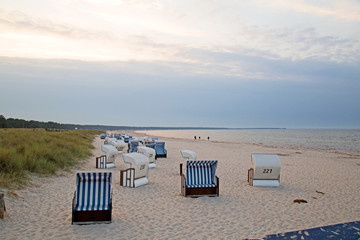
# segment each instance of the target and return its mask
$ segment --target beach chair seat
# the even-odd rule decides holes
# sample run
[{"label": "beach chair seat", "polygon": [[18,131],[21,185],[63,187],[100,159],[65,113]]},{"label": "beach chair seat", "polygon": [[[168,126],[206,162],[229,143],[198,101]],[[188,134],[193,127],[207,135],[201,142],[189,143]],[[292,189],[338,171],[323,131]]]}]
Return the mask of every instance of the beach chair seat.
[{"label": "beach chair seat", "polygon": [[155,149],[156,153],[155,157],[156,159],[159,158],[167,158],[167,150],[165,148],[165,142],[160,142],[156,141],[155,144]]},{"label": "beach chair seat", "polygon": [[138,187],[144,185],[148,183],[149,158],[146,156],[142,154],[138,153],[126,153],[128,154],[123,154],[123,159],[126,166],[126,170],[120,170],[120,185],[126,187]]},{"label": "beach chair seat", "polygon": [[186,166],[186,176],[182,173],[181,180],[181,188],[182,194],[186,197],[212,196],[219,196],[219,178],[215,174],[217,166],[217,160],[203,160],[201,161],[187,161]]},{"label": "beach chair seat", "polygon": [[252,167],[248,171],[248,181],[251,186],[271,187],[275,187],[280,186],[280,176],[281,164],[280,160],[276,154],[269,154],[257,153],[251,155]]},{"label": "beach chair seat", "polygon": [[112,205],[112,191],[111,186],[112,172],[76,172],[76,189],[74,195],[72,206],[72,224],[81,224],[104,223],[111,223]]}]

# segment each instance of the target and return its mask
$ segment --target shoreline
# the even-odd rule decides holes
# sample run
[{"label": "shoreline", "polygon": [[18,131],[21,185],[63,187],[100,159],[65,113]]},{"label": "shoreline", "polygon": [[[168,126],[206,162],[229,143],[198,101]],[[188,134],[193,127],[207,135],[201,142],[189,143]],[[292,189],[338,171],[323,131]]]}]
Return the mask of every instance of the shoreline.
[{"label": "shoreline", "polygon": [[268,148],[276,148],[283,149],[281,148],[296,150],[306,150],[310,151],[310,150],[322,152],[339,154],[348,156],[358,158],[360,159],[360,152],[346,151],[345,150],[327,149],[316,148],[304,147],[291,146],[283,145],[272,145],[260,143],[243,142],[227,141],[214,140],[200,139],[195,140],[193,139],[178,137],[172,137],[153,134],[150,135],[146,133],[148,131],[136,130],[132,132],[139,136],[146,135],[144,136],[153,137],[157,137],[165,139],[171,139],[176,140],[176,139],[180,140],[199,141],[219,143],[228,144],[238,144],[251,145]]},{"label": "shoreline", "polygon": [[[255,145],[222,143],[207,141],[197,141],[185,139],[159,138],[166,141],[165,147],[168,151],[168,158],[157,159],[157,168],[149,170],[149,184],[136,188],[120,187],[119,170],[125,167],[121,157],[116,158],[116,168],[105,170],[113,172],[113,200],[112,223],[79,226],[71,225],[71,203],[75,188],[75,171],[98,171],[95,167],[95,157],[101,154],[100,148],[103,141],[98,136],[94,141],[93,157],[88,158],[80,168],[48,178],[33,179],[34,186],[28,186],[16,192],[22,197],[5,196],[7,212],[5,221],[0,221],[0,230],[4,239],[85,239],[92,238],[115,239],[229,239],[262,238],[267,235],[348,222],[358,221],[360,217],[360,195],[358,191],[360,180],[360,160],[353,158],[345,158],[341,154],[308,150],[297,150],[285,148],[273,148]],[[183,160],[180,154],[181,148],[195,151],[200,159],[219,160],[216,174],[220,179],[220,197],[184,198],[180,193],[179,165]],[[250,155],[256,152],[278,153],[282,164],[280,187],[274,188],[251,187],[247,182],[247,169],[251,167]],[[308,203],[301,204],[293,203],[296,198],[306,199]],[[134,132],[134,136],[140,135]]]}]

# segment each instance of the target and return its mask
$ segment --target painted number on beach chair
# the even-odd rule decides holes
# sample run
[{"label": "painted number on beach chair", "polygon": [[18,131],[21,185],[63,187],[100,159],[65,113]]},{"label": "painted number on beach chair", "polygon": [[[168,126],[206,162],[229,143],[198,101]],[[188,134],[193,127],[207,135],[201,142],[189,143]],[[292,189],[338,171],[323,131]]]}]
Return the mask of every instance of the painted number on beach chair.
[{"label": "painted number on beach chair", "polygon": [[263,169],[263,173],[272,173],[272,169]]},{"label": "painted number on beach chair", "polygon": [[140,171],[141,170],[145,169],[145,165],[141,165],[140,167]]}]

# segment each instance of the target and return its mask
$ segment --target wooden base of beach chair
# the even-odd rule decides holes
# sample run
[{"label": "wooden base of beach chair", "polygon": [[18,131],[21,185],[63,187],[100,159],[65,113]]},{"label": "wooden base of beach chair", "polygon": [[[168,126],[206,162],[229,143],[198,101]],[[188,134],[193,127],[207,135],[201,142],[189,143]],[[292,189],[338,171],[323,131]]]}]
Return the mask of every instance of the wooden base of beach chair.
[{"label": "wooden base of beach chair", "polygon": [[74,211],[73,209],[72,220],[72,224],[82,225],[87,224],[106,223],[111,223],[111,208],[110,210],[102,211]]},{"label": "wooden base of beach chair", "polygon": [[110,210],[104,210],[98,211],[100,210],[90,211],[75,211],[75,204],[74,206],[75,199],[75,195],[73,199],[72,210],[72,224],[82,225],[86,224],[105,223],[111,223],[112,209],[112,203],[110,204],[109,209]]},{"label": "wooden base of beach chair", "polygon": [[99,157],[96,157],[96,168],[102,168],[100,169],[106,168],[106,155],[103,155]]},{"label": "wooden base of beach chair", "polygon": [[253,178],[254,172],[253,168],[249,168],[251,169],[248,169],[248,183],[251,185],[249,186],[253,186]]},{"label": "wooden base of beach chair", "polygon": [[250,186],[270,187],[276,187],[280,185],[280,174],[278,178],[279,179],[253,179],[254,175],[254,170],[255,169],[252,168],[248,169],[248,182]]},{"label": "wooden base of beach chair", "polygon": [[155,157],[155,159],[162,158],[167,158],[167,154],[157,154]]},{"label": "wooden base of beach chair", "polygon": [[144,177],[136,179],[134,178],[135,176],[135,170],[134,168],[130,168],[125,170],[120,170],[120,185],[126,187],[130,187],[135,188],[144,185],[148,183],[148,178],[146,177]]},{"label": "wooden base of beach chair", "polygon": [[186,185],[186,180],[185,175],[182,175],[181,178],[181,192],[183,196],[188,197],[198,197],[202,196],[217,197],[219,196],[219,178],[216,176],[215,175],[216,181],[216,187],[207,187],[191,188],[187,188]]}]

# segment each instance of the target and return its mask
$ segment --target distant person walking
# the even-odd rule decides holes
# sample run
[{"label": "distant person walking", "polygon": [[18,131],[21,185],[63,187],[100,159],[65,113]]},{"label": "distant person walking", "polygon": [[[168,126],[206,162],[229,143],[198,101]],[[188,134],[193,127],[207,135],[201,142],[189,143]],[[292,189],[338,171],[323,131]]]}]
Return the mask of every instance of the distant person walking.
[{"label": "distant person walking", "polygon": [[208,136],[207,138],[209,142],[210,138],[210,137]]},{"label": "distant person walking", "polygon": [[195,141],[196,140],[196,136],[194,136]]},{"label": "distant person walking", "polygon": [[200,135],[199,138],[198,136],[199,140],[201,139]]}]

